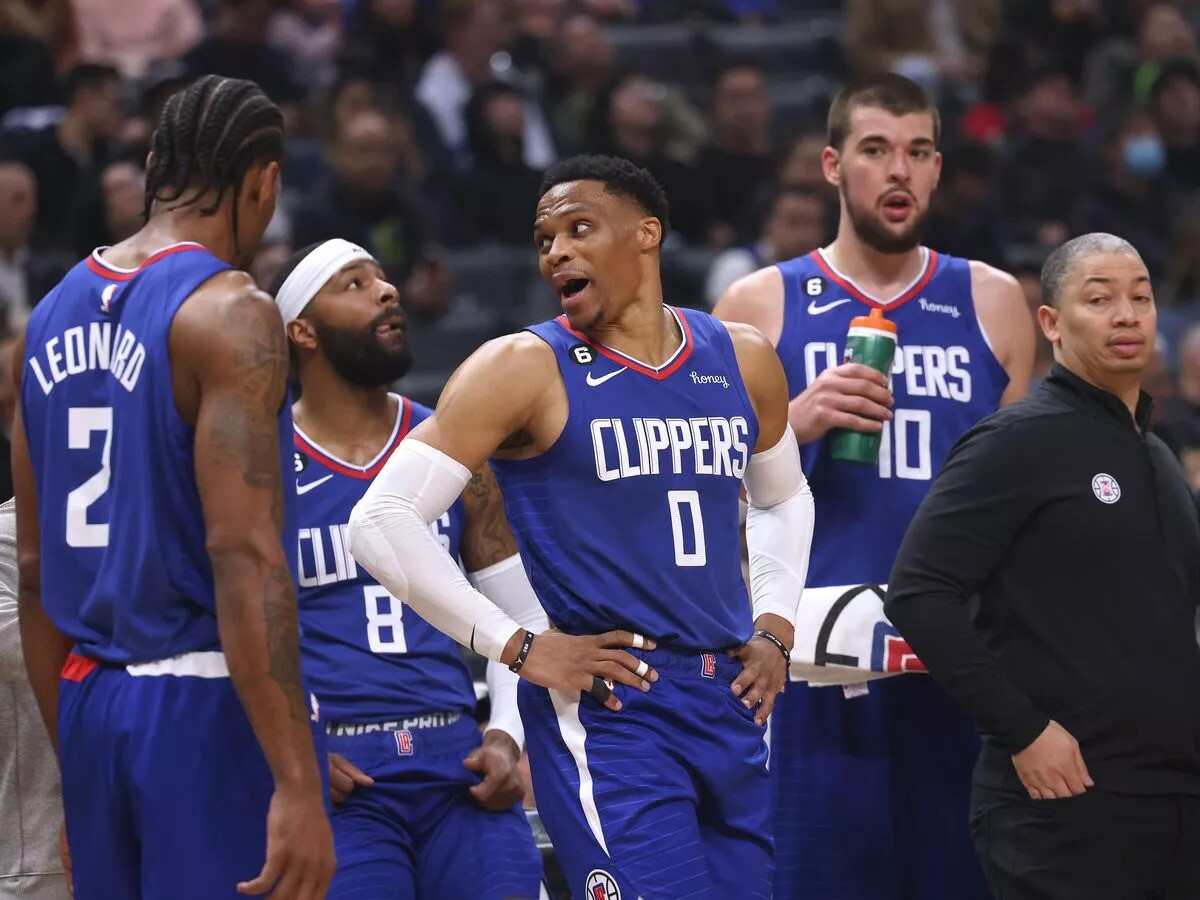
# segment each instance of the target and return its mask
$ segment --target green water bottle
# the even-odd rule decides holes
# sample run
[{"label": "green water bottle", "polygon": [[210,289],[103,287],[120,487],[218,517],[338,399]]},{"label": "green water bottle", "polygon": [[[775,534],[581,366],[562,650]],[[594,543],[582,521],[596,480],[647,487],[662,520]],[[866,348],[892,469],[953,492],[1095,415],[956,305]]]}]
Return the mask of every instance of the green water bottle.
[{"label": "green water bottle", "polygon": [[[890,372],[897,342],[897,329],[895,323],[885,319],[881,309],[873,308],[868,315],[851,319],[845,347],[843,362],[860,364],[873,368],[887,376]],[[831,437],[833,459],[876,465],[882,437],[881,433],[866,433],[845,429],[836,429]]]}]

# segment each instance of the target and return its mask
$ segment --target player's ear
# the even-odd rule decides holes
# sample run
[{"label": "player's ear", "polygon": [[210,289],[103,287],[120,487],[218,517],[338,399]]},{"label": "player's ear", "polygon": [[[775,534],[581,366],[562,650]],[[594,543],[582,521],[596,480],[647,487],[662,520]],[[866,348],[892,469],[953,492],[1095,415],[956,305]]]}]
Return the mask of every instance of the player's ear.
[{"label": "player's ear", "polygon": [[823,176],[828,183],[834,186],[840,186],[841,179],[840,156],[840,152],[831,146],[827,146],[822,150],[821,157],[821,164]]},{"label": "player's ear", "polygon": [[639,222],[637,233],[639,249],[645,252],[660,247],[663,239],[663,231],[661,221],[655,217],[646,217]]},{"label": "player's ear", "polygon": [[1051,344],[1055,344],[1060,340],[1059,319],[1060,311],[1051,305],[1041,305],[1037,311],[1037,320],[1043,334]]},{"label": "player's ear", "polygon": [[936,189],[940,181],[940,177],[942,169],[942,165],[943,159],[942,155],[939,151],[935,151],[933,155],[933,159],[935,174],[933,185],[933,189]]},{"label": "player's ear", "polygon": [[311,322],[302,317],[291,321],[286,327],[289,343],[303,349],[316,350],[318,343],[316,331]]}]

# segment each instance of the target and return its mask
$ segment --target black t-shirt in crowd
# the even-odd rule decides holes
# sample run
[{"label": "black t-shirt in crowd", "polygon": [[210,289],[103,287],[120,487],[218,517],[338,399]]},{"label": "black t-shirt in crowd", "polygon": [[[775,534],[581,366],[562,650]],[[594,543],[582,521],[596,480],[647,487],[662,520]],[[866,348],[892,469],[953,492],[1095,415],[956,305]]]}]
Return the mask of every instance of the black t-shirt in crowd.
[{"label": "black t-shirt in crowd", "polygon": [[[1010,755],[1030,745],[1052,718],[1074,735],[1098,789],[1137,794],[1200,793],[1200,647],[1197,643],[1196,612],[1200,596],[1200,522],[1181,469],[1165,444],[1146,430],[1151,400],[1143,393],[1135,418],[1119,399],[1056,365],[1049,377],[1020,402],[983,420],[960,440],[910,525],[891,574],[885,610],[939,683],[975,717],[986,740],[977,777],[985,783],[1014,785]],[[978,598],[974,620],[967,604]]]}]

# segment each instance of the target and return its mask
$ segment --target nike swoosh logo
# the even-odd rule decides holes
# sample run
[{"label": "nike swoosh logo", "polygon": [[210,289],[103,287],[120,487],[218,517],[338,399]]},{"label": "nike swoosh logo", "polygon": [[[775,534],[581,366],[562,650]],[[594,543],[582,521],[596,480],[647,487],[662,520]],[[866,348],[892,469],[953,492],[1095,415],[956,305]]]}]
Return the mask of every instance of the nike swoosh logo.
[{"label": "nike swoosh logo", "polygon": [[297,484],[296,492],[298,496],[303,495],[314,489],[332,478],[332,473],[321,478],[303,485]]},{"label": "nike swoosh logo", "polygon": [[593,387],[598,386],[627,370],[623,367],[598,378],[594,378],[590,370],[587,374],[586,381],[587,385]]},{"label": "nike swoosh logo", "polygon": [[849,298],[844,298],[821,305],[817,305],[815,301],[810,301],[807,308],[810,315],[818,315],[833,309],[843,304],[852,302]]}]

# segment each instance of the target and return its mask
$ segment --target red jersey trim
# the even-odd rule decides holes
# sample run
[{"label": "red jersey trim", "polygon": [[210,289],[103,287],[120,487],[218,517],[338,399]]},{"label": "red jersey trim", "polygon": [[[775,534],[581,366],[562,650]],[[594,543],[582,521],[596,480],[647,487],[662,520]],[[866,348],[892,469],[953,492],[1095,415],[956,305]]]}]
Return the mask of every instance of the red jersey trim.
[{"label": "red jersey trim", "polygon": [[86,264],[93,273],[110,280],[123,281],[131,280],[151,265],[168,256],[181,252],[206,249],[201,244],[193,242],[186,242],[170,246],[158,251],[145,259],[135,270],[122,270],[111,267],[101,259],[96,251],[87,257]]},{"label": "red jersey trim", "polygon": [[815,250],[808,254],[824,275],[844,290],[853,298],[871,307],[878,308],[888,311],[894,310],[918,296],[925,288],[936,273],[939,259],[938,253],[930,247],[925,271],[910,288],[890,302],[885,304],[866,294],[835,272],[819,251]]},{"label": "red jersey trim", "polygon": [[61,677],[66,680],[74,682],[81,682],[96,669],[99,667],[99,662],[88,657],[73,652],[68,654],[61,671]]},{"label": "red jersey trim", "polygon": [[368,469],[352,467],[331,457],[303,437],[298,431],[294,432],[294,444],[296,448],[335,473],[361,480],[370,480],[377,476],[395,449],[411,429],[412,405],[408,397],[399,397],[402,405],[400,421],[391,444]]},{"label": "red jersey trim", "polygon": [[694,347],[694,341],[686,315],[669,306],[682,331],[683,345],[672,360],[661,369],[651,367],[593,341],[583,333],[575,330],[569,324],[566,315],[559,315],[555,320],[564,330],[584,343],[606,358],[633,371],[659,381],[665,380],[682,366],[692,354]]}]

